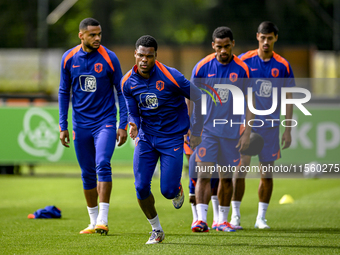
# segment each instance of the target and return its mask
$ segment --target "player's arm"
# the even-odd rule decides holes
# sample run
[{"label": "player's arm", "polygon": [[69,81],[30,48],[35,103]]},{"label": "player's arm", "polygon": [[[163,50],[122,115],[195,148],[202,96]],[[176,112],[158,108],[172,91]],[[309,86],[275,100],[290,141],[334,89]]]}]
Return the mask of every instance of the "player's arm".
[{"label": "player's arm", "polygon": [[140,118],[138,104],[135,99],[132,95],[130,89],[129,89],[127,84],[125,84],[121,87],[123,87],[123,93],[126,103],[128,114],[128,122],[130,126],[129,135],[133,140],[137,137],[139,128],[140,128]]},{"label": "player's arm", "polygon": [[115,57],[111,60],[114,66],[114,77],[113,81],[116,91],[118,99],[119,109],[119,125],[116,136],[116,141],[119,142],[118,145],[119,146],[123,145],[126,142],[127,138],[127,109],[125,101],[120,85],[120,81],[122,77],[122,73],[120,65],[118,58],[114,56]]},{"label": "player's arm", "polygon": [[201,136],[201,134],[203,129],[204,121],[204,117],[201,113],[201,106],[202,92],[195,83],[196,78],[201,78],[202,74],[196,72],[198,64],[196,64],[192,71],[191,80],[190,86],[197,88],[194,90],[197,95],[194,96],[199,96],[199,100],[198,102],[192,105],[191,115],[192,113],[191,122],[191,123],[190,145],[193,151],[202,141]]},{"label": "player's arm", "polygon": [[[246,112],[245,125],[245,129],[242,136],[241,136],[237,145],[236,148],[240,148],[239,149],[240,152],[247,149],[249,147],[250,141],[250,136],[252,127],[249,125],[248,124],[249,121],[253,119],[255,115],[249,110],[247,97],[245,97],[246,103],[247,103]],[[255,92],[253,92],[252,95],[252,101],[255,108]]]},{"label": "player's arm", "polygon": [[[287,104],[286,107],[286,115],[285,117],[286,121],[286,125],[284,133],[283,133],[281,142],[281,146],[284,145],[282,149],[285,149],[290,147],[291,143],[291,121],[293,113],[293,104]],[[293,98],[292,93],[287,93],[286,95],[287,99],[291,99]]]},{"label": "player's arm", "polygon": [[201,140],[201,131],[203,128],[203,116],[201,113],[201,97],[202,93],[200,89],[198,89],[198,87],[188,80],[182,75],[180,75],[177,80],[179,85],[179,89],[180,89],[182,95],[189,99],[193,102],[192,119],[191,133],[190,140],[190,144],[193,150],[200,144]]},{"label": "player's arm", "polygon": [[[189,119],[191,119],[193,104],[194,103],[190,100],[186,98],[185,99],[185,100],[188,110]],[[184,142],[188,144],[187,136],[188,137],[190,137],[191,133],[190,128],[187,133],[184,137]]]},{"label": "player's arm", "polygon": [[192,150],[196,150],[195,149],[201,142],[201,133],[203,129],[203,125],[204,121],[203,115],[201,113],[201,104],[202,92],[192,83],[191,82],[192,91],[191,95],[192,101],[194,101],[192,109],[191,125],[190,144]]},{"label": "player's arm", "polygon": [[[236,148],[240,148],[239,149],[240,152],[247,149],[249,147],[250,141],[250,136],[252,127],[249,125],[249,121],[253,119],[254,119],[255,115],[251,112],[248,105],[251,102],[248,102],[248,96],[245,96],[246,108],[245,119],[245,129],[241,137],[240,138]],[[245,77],[244,75],[243,80],[245,83],[244,92],[243,90],[244,95],[246,95],[248,91],[248,88],[253,86],[253,80],[251,74],[249,73],[249,69],[245,69]],[[253,92],[251,96],[252,100],[252,104],[255,109],[255,92]]]},{"label": "player's arm", "polygon": [[[281,143],[281,147],[283,144],[283,148],[281,149],[285,149],[290,147],[292,138],[291,137],[291,123],[290,119],[292,119],[293,111],[293,104],[287,104],[286,107],[286,114],[285,118],[287,121],[286,120],[286,125],[287,125],[284,132],[282,136]],[[285,75],[285,87],[294,87],[295,85],[295,81],[293,71],[289,63],[289,72],[287,71]],[[286,96],[287,99],[292,99],[293,97],[292,93],[287,93]]]},{"label": "player's arm", "polygon": [[58,95],[59,111],[59,120],[60,136],[60,140],[63,146],[68,147],[69,147],[70,139],[68,129],[68,113],[70,97],[71,81],[69,70],[67,68],[67,64],[64,68],[64,58],[63,56],[61,63],[61,69],[60,82]]}]

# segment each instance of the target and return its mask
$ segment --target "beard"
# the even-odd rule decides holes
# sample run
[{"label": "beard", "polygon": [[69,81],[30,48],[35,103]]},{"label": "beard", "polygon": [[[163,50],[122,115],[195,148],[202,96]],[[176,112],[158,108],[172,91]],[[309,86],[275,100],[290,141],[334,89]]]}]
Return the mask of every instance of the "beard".
[{"label": "beard", "polygon": [[96,50],[99,48],[100,44],[100,42],[98,46],[93,46],[90,44],[86,42],[84,42],[84,46],[91,50],[91,51]]}]

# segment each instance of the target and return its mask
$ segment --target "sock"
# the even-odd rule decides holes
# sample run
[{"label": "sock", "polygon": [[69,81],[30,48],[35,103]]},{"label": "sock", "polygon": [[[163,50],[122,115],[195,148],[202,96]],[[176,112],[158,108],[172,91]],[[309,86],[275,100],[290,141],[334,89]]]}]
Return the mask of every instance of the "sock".
[{"label": "sock", "polygon": [[238,217],[242,216],[240,214],[240,209],[241,201],[231,201],[232,209],[232,217],[234,216],[238,216]]},{"label": "sock", "polygon": [[97,224],[102,224],[107,225],[108,223],[108,217],[109,207],[109,203],[101,202],[99,204],[99,213],[97,221]]},{"label": "sock", "polygon": [[218,223],[220,224],[224,222],[228,222],[228,216],[230,208],[230,206],[220,206],[219,204],[218,208],[219,206],[219,219]]},{"label": "sock", "polygon": [[89,216],[90,218],[90,224],[94,227],[96,225],[98,214],[99,213],[98,210],[98,206],[94,207],[87,207]]},{"label": "sock", "polygon": [[163,230],[160,224],[160,222],[158,216],[159,215],[155,215],[157,216],[152,219],[148,219],[149,223],[151,224],[152,230],[161,230],[161,231]]},{"label": "sock", "polygon": [[219,210],[218,205],[219,207],[219,201],[217,195],[213,195],[215,196],[211,196],[211,200],[213,209],[213,222],[214,220],[217,224],[219,220]]},{"label": "sock", "polygon": [[207,204],[197,204],[196,207],[198,219],[200,222],[200,220],[206,223],[207,222],[207,218],[208,206]]},{"label": "sock", "polygon": [[198,218],[197,212],[196,205],[193,204],[195,203],[191,203],[191,207],[193,216],[193,222],[196,222]]},{"label": "sock", "polygon": [[266,212],[269,204],[267,203],[259,202],[258,209],[258,213],[257,218],[263,218],[265,219]]}]

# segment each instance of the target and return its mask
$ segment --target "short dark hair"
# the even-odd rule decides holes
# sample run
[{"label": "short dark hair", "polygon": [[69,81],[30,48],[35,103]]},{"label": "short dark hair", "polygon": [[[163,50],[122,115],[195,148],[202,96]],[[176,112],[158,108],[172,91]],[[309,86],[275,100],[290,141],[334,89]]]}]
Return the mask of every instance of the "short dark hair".
[{"label": "short dark hair", "polygon": [[82,20],[79,25],[79,30],[86,30],[88,26],[100,26],[100,24],[96,19],[92,18],[86,18]]},{"label": "short dark hair", "polygon": [[137,50],[139,46],[148,47],[154,47],[154,48],[156,52],[158,47],[156,39],[153,37],[149,35],[144,35],[142,36],[137,40],[135,45]]},{"label": "short dark hair", "polygon": [[278,33],[278,31],[279,31],[277,26],[273,23],[269,21],[265,21],[261,23],[258,28],[258,33],[267,34],[274,32],[275,37]]},{"label": "short dark hair", "polygon": [[229,27],[221,26],[223,27],[219,27],[215,29],[212,35],[212,39],[214,42],[216,38],[222,39],[226,38],[230,38],[231,41],[233,41],[233,35],[232,31]]}]

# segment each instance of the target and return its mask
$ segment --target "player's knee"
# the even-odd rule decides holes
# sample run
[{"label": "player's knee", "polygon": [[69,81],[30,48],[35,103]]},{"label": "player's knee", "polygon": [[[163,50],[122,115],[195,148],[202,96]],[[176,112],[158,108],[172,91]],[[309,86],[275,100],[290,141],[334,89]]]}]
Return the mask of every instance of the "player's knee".
[{"label": "player's knee", "polygon": [[110,162],[105,161],[101,161],[97,166],[97,167],[96,171],[98,175],[98,180],[101,182],[111,182],[112,180],[112,174]]},{"label": "player's knee", "polygon": [[273,178],[271,177],[261,177],[261,182],[268,185],[272,185],[273,181]]},{"label": "player's knee", "polygon": [[83,172],[82,175],[83,188],[86,190],[92,189],[96,187],[97,185],[97,181],[96,174],[88,173]]},{"label": "player's knee", "polygon": [[175,198],[179,191],[178,186],[175,186],[177,187],[171,189],[167,188],[165,189],[161,189],[161,192],[164,197],[168,199],[172,199]]},{"label": "player's knee", "polygon": [[220,180],[222,185],[227,186],[232,186],[232,179],[230,178],[223,178]]},{"label": "player's knee", "polygon": [[150,185],[146,186],[148,185],[136,185],[135,190],[136,188],[136,193],[137,197],[139,200],[143,200],[149,197],[150,193]]}]

